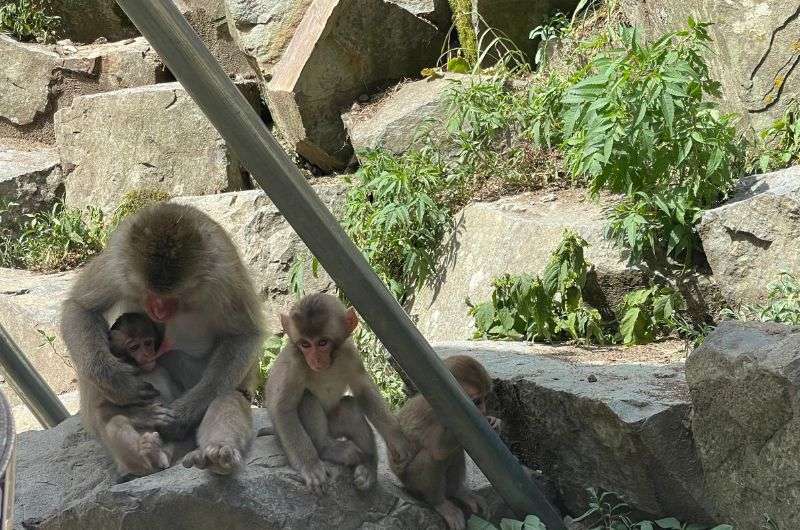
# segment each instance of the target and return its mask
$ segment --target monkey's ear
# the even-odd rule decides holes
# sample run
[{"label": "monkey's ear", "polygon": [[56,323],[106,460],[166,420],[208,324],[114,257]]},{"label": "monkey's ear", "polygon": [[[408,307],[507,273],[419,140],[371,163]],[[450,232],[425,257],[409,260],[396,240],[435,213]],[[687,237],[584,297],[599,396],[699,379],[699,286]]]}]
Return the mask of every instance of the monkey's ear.
[{"label": "monkey's ear", "polygon": [[359,319],[354,307],[350,306],[346,311],[345,316],[345,330],[348,336],[355,330],[359,323]]},{"label": "monkey's ear", "polygon": [[280,315],[280,321],[284,332],[289,333],[290,331],[290,324],[291,320],[288,314],[282,312]]}]

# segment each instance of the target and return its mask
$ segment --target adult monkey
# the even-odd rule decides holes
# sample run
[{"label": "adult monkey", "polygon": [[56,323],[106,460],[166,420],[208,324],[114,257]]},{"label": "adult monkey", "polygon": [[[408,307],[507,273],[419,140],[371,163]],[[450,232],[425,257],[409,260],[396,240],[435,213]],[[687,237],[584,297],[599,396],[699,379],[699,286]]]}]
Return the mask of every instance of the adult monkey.
[{"label": "adult monkey", "polygon": [[265,335],[263,311],[251,280],[234,245],[221,227],[197,209],[186,205],[163,203],[142,210],[122,222],[103,251],[82,271],[63,306],[61,332],[78,373],[82,396],[93,394],[83,389],[93,389],[111,402],[123,406],[151,404],[159,392],[137,375],[137,368],[114,357],[109,350],[108,323],[121,313],[143,311],[153,320],[163,325],[165,330],[161,350],[171,352],[158,359],[184,392],[168,406],[171,412],[165,425],[157,407],[138,407],[138,420],[157,429],[168,439],[183,440],[197,427],[197,450],[189,454],[184,462],[222,474],[230,473],[240,464],[252,441],[252,417],[247,397],[255,382],[256,361]]}]

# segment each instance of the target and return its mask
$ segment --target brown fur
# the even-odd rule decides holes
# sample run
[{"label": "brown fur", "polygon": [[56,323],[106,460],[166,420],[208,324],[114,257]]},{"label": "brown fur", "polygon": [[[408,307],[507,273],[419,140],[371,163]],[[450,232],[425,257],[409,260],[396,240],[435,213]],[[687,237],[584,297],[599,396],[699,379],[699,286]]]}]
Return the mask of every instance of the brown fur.
[{"label": "brown fur", "polygon": [[[220,400],[220,408],[238,399],[231,399],[232,392],[249,393],[256,378],[256,364],[265,333],[262,308],[251,280],[230,238],[220,226],[196,208],[163,202],[142,210],[123,221],[112,236],[106,248],[83,269],[62,307],[62,334],[77,371],[82,400],[82,413],[85,423],[114,451],[98,430],[97,403],[101,399],[119,406],[140,406],[137,421],[151,430],[156,428],[167,438],[180,441],[189,439],[198,425],[204,424],[203,433],[213,429],[206,417],[213,404]],[[162,356],[158,362],[185,391],[170,404],[168,418],[152,410],[152,401],[158,394],[151,384],[136,376],[136,368],[114,357],[109,350],[108,327],[104,314],[120,306],[130,307],[139,312],[144,312],[144,298],[148,290],[176,297],[179,301],[178,313],[166,324],[165,339],[173,335],[176,353]],[[229,408],[233,416],[224,422],[217,422],[219,436],[208,436],[215,442],[200,446],[203,459],[209,460],[208,468],[219,473],[231,473],[227,452],[237,453],[240,462],[252,439],[252,419],[250,411],[234,406]]]},{"label": "brown fur", "polygon": [[[367,374],[348,330],[349,314],[340,301],[331,295],[315,294],[301,299],[283,319],[290,339],[273,364],[265,388],[265,403],[291,466],[300,473],[311,491],[318,494],[323,492],[328,477],[321,460],[346,465],[354,465],[354,483],[360,489],[367,489],[375,482],[377,469],[374,436],[366,418],[374,425],[398,460],[406,460],[409,456],[407,444],[397,421],[389,412],[375,385]],[[328,339],[335,338],[336,345],[330,354],[332,362],[328,368],[316,372],[310,369],[303,355],[295,344],[303,340],[315,341],[321,335]],[[354,396],[343,396],[348,386]]]}]

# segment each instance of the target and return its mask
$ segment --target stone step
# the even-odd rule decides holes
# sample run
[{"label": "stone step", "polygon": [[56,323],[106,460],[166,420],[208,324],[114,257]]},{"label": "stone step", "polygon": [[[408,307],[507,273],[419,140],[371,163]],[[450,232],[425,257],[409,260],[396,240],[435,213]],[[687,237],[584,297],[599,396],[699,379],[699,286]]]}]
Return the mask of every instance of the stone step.
[{"label": "stone step", "polygon": [[[217,131],[179,83],[163,83],[78,97],[70,107],[60,109],[55,116],[56,139],[63,166],[71,170],[66,178],[66,205],[76,207],[97,206],[108,212],[113,210],[127,191],[148,187],[161,189],[173,196],[210,194],[244,189],[250,185],[244,170]],[[259,104],[256,81],[242,81],[238,85],[256,108]]]}]

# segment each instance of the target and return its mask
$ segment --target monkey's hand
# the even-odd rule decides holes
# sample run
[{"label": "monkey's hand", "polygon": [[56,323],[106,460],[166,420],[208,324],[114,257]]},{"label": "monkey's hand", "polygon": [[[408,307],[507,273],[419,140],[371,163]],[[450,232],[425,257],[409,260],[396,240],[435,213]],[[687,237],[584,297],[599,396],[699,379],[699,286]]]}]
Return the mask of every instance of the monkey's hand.
[{"label": "monkey's hand", "polygon": [[298,471],[301,475],[309,491],[319,496],[324,493],[327,481],[327,471],[321,460],[317,459],[314,461],[303,463]]},{"label": "monkey's hand", "polygon": [[100,391],[106,399],[115,404],[123,406],[140,404],[149,402],[159,396],[158,391],[149,383],[137,377],[139,370],[135,367],[119,361],[115,360],[106,367],[103,375],[96,382]]},{"label": "monkey's hand", "polygon": [[158,402],[145,405],[131,407],[127,409],[127,414],[134,428],[138,430],[151,431],[163,428],[171,424],[175,419],[172,411]]},{"label": "monkey's hand", "polygon": [[184,440],[189,434],[200,422],[207,407],[200,408],[190,400],[191,394],[187,393],[182,396],[171,403],[169,407],[170,411],[170,416],[169,420],[166,424],[159,428],[159,432],[166,438],[170,440]]},{"label": "monkey's hand", "polygon": [[486,416],[486,418],[490,426],[495,432],[499,433],[502,428],[502,420],[496,417],[492,416]]}]

